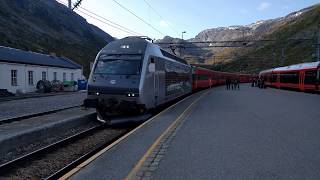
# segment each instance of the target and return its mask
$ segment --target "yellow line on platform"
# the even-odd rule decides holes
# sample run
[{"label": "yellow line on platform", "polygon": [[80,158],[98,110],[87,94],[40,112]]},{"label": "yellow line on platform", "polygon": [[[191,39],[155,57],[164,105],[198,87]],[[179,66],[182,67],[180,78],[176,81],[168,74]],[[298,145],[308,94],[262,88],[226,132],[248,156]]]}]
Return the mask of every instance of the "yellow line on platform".
[{"label": "yellow line on platform", "polygon": [[[114,147],[125,139],[132,134],[143,127],[147,124],[154,120],[156,118],[160,116],[164,113],[176,106],[176,105],[185,101],[188,99],[189,99],[193,96],[188,96],[188,97],[172,105],[166,109],[150,119],[140,125],[134,129],[117,140],[111,144],[94,155],[87,160],[82,163],[67,173],[63,176],[58,179],[60,180],[64,180],[69,178],[83,168],[96,159],[104,153]],[[201,98],[205,93],[200,96]]]},{"label": "yellow line on platform", "polygon": [[125,180],[129,180],[134,179],[134,177],[142,167],[144,163],[146,160],[154,150],[160,143],[163,138],[174,128],[176,127],[176,126],[179,122],[180,121],[187,117],[187,114],[192,112],[192,106],[200,100],[204,95],[208,94],[209,91],[205,92],[207,93],[204,93],[189,105],[180,115],[165,131],[161,134],[146,152],[134,167],[129,173],[126,177]]}]

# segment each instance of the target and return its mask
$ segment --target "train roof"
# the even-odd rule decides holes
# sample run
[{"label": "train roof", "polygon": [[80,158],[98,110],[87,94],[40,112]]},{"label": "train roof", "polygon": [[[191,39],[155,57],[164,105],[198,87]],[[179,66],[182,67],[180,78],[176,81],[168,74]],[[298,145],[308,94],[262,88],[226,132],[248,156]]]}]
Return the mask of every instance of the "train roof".
[{"label": "train roof", "polygon": [[163,56],[170,58],[179,62],[185,64],[189,65],[186,60],[185,60],[174,55],[160,48],[160,50]]},{"label": "train roof", "polygon": [[235,74],[239,76],[245,76],[250,75],[251,77],[251,74],[240,73],[232,72],[227,72],[217,71],[203,67],[195,65],[196,64],[192,64],[192,67],[200,70],[208,71],[216,73],[220,73],[224,74],[233,75]]},{"label": "train roof", "polygon": [[163,56],[171,59],[181,63],[189,65],[185,59],[180,58],[175,55],[168,52],[160,48],[160,46],[153,44],[151,39],[147,37],[141,36],[130,36],[114,41],[110,42],[109,44],[105,46],[102,50],[103,53],[107,53],[114,54],[123,53],[142,54],[146,50],[147,44],[152,44],[159,48]]},{"label": "train roof", "polygon": [[264,70],[259,73],[260,74],[266,73],[273,72],[274,68],[270,69]]},{"label": "train roof", "polygon": [[307,69],[311,69],[320,67],[320,61],[316,61],[318,62],[313,62],[305,63],[297,64],[283,67],[279,67],[272,70],[274,71],[285,71],[296,70]]}]

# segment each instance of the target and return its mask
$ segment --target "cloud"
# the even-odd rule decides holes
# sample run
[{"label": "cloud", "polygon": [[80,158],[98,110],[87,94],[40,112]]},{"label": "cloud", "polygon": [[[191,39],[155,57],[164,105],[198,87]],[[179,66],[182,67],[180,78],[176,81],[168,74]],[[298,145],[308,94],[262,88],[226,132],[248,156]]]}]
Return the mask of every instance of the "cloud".
[{"label": "cloud", "polygon": [[159,23],[160,26],[163,27],[168,27],[169,26],[169,22],[164,20],[161,20]]},{"label": "cloud", "polygon": [[271,7],[272,4],[268,2],[264,2],[260,3],[260,4],[257,9],[260,11],[263,11]]}]

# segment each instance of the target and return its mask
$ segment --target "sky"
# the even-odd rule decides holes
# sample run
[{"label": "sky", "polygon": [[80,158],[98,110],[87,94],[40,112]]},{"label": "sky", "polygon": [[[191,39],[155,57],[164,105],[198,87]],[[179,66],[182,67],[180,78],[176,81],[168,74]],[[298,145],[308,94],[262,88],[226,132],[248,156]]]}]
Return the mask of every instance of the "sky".
[{"label": "sky", "polygon": [[[245,25],[253,23],[257,21],[280,17],[309,6],[319,3],[319,0],[269,0],[263,1],[257,0],[248,0],[244,1],[236,0],[129,0],[83,0],[80,6],[76,12],[88,20],[88,22],[97,26],[114,37],[120,38],[135,35],[142,35],[147,36],[153,39],[158,39],[162,38],[166,35],[173,37],[181,38],[183,30],[184,32],[184,39],[194,38],[201,31],[209,28],[222,27],[234,25]],[[106,24],[107,20],[111,21],[130,30],[131,33],[125,32]],[[89,12],[85,10],[96,13],[88,16]],[[66,3],[68,0],[59,0]],[[125,10],[124,8],[128,9],[131,13]],[[100,18],[100,21],[96,19],[94,18]]]}]

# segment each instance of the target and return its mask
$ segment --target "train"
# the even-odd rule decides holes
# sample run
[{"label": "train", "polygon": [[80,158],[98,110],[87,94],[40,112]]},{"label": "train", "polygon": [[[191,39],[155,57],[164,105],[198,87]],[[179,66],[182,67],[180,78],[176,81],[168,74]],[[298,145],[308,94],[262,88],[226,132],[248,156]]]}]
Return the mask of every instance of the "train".
[{"label": "train", "polygon": [[215,71],[201,67],[193,66],[192,69],[193,69],[192,73],[193,81],[193,91],[197,91],[197,90],[216,86],[223,85],[224,85],[227,79],[237,79],[242,83],[247,83],[251,81],[251,75],[249,74],[236,73],[224,72]]},{"label": "train", "polygon": [[241,82],[249,82],[250,75],[231,73],[218,72],[203,68],[192,66],[183,59],[176,56],[162,49],[147,38],[143,37],[128,37],[108,43],[97,55],[88,80],[87,91],[88,95],[84,106],[97,108],[98,120],[103,121],[109,121],[109,116],[120,114],[144,114],[156,108],[200,89],[221,85],[225,83],[226,78],[239,78]]},{"label": "train", "polygon": [[265,86],[278,88],[295,90],[307,92],[320,92],[320,61],[315,62],[311,62],[291,65],[289,66],[275,68],[262,71],[259,74],[259,78],[264,79]]}]

